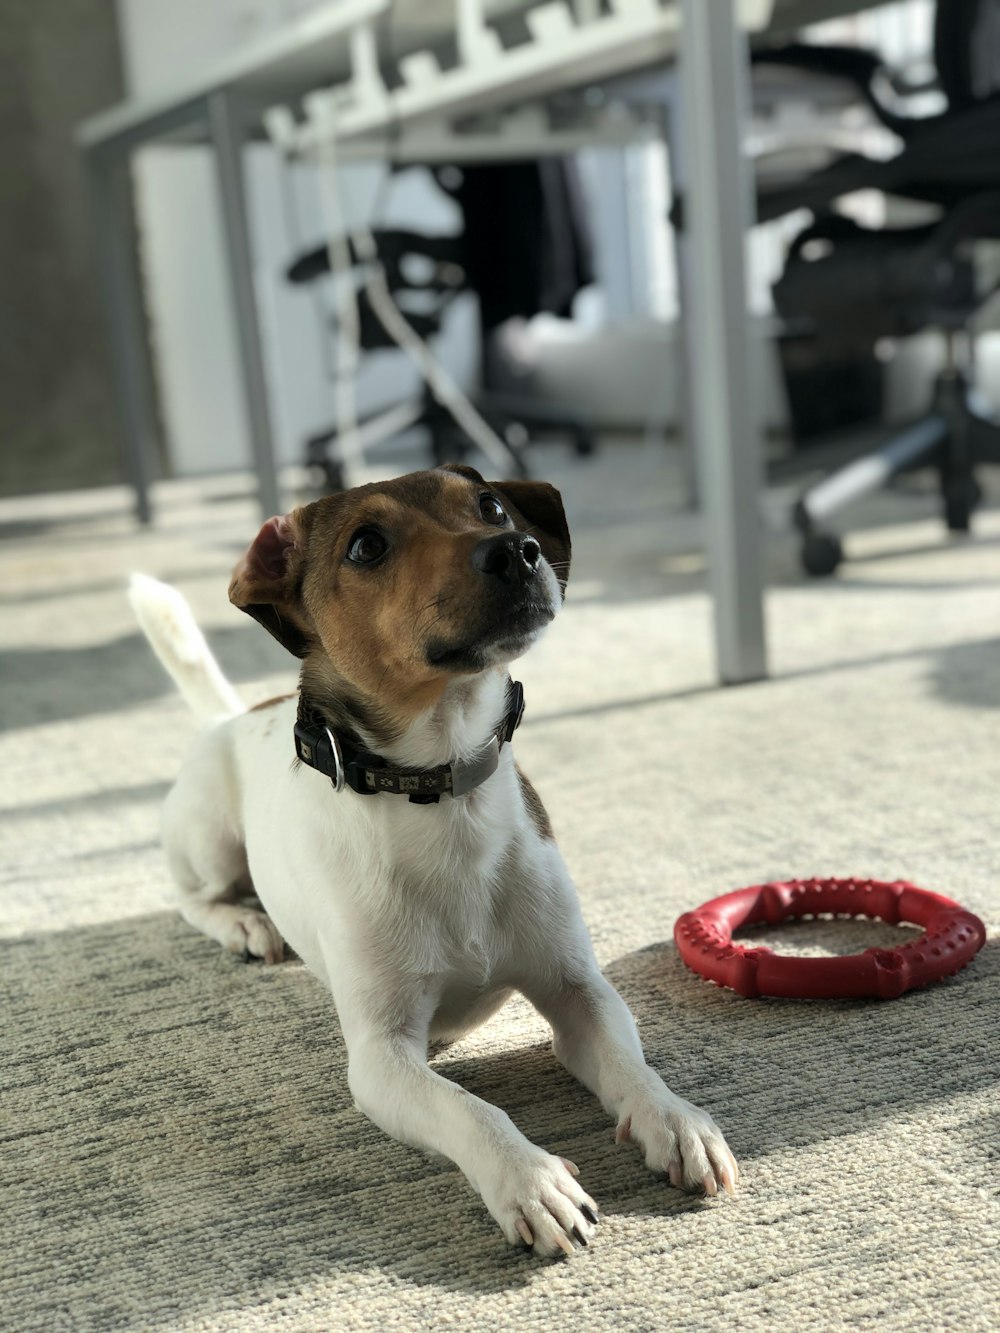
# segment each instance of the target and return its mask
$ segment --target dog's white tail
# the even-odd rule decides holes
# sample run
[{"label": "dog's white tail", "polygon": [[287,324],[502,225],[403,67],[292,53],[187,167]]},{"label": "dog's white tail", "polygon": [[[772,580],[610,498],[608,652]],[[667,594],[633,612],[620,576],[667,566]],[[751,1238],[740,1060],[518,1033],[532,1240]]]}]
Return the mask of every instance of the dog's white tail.
[{"label": "dog's white tail", "polygon": [[245,706],[223,673],[196,623],[188,603],[176,589],[146,575],[134,573],[130,581],[129,598],[140,625],[159,659],[177,685],[186,701],[200,720],[207,723],[244,712]]}]

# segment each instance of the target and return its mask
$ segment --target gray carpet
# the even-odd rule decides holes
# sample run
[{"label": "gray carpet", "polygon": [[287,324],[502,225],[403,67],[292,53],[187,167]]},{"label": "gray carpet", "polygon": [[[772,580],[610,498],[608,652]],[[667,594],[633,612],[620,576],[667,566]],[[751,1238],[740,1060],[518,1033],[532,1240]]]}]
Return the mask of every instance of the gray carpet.
[{"label": "gray carpet", "polygon": [[[506,1108],[530,1138],[575,1160],[604,1214],[595,1244],[569,1262],[545,1263],[510,1250],[456,1170],[385,1139],[351,1107],[341,1044],[326,996],[300,965],[244,966],[175,920],[156,840],[157,810],[193,728],[132,624],[121,586],[132,567],[172,579],[190,596],[226,668],[255,700],[289,679],[280,648],[225,603],[228,569],[256,523],[242,480],[161,487],[157,530],[137,535],[121,491],[0,503],[2,626],[0,1057],[0,1326],[14,1330],[512,1329],[679,1330],[984,1330],[1000,1324],[1000,1096],[1000,908],[1000,509],[983,514],[975,542],[947,543],[922,496],[885,496],[864,508],[843,575],[826,587],[801,582],[787,537],[770,542],[772,680],[738,691],[713,688],[707,600],[695,521],[679,509],[676,462],[652,450],[620,447],[586,468],[545,456],[566,495],[578,552],[567,610],[523,671],[530,709],[516,749],[546,801],[579,889],[600,959],[637,1014],[650,1059],[676,1090],[711,1109],[745,1169],[737,1201],[695,1201],[651,1178],[590,1097],[553,1062],[542,1023],[519,1001],[436,1063],[441,1072]],[[988,920],[990,941],[971,967],[940,986],[889,1003],[750,1002],[697,981],[677,959],[670,933],[678,912],[744,883],[815,873],[906,877],[955,897]],[[812,921],[771,931],[766,940],[785,951],[847,952],[898,937],[886,924]]]}]

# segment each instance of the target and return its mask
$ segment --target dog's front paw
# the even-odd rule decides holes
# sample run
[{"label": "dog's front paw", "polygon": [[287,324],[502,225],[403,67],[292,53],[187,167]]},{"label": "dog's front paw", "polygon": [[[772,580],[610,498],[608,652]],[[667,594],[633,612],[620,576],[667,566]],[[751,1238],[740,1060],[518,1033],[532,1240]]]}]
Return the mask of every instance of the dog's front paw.
[{"label": "dog's front paw", "polygon": [[283,961],[285,950],[284,941],[269,917],[262,911],[252,908],[242,908],[232,907],[232,915],[227,923],[228,929],[223,942],[230,951],[242,955],[245,962],[255,957],[269,964],[275,964]]},{"label": "dog's front paw", "polygon": [[593,1234],[598,1218],[598,1206],[577,1182],[578,1168],[566,1159],[535,1149],[513,1163],[509,1159],[498,1165],[492,1182],[481,1188],[484,1201],[511,1245],[525,1244],[540,1256],[573,1255],[575,1243],[586,1246]]},{"label": "dog's front paw", "polygon": [[720,1188],[733,1195],[739,1176],[739,1169],[720,1129],[706,1112],[663,1088],[662,1094],[642,1101],[625,1110],[619,1121],[616,1137],[618,1142],[633,1141],[639,1146],[650,1169],[667,1176],[675,1187],[716,1195]]}]

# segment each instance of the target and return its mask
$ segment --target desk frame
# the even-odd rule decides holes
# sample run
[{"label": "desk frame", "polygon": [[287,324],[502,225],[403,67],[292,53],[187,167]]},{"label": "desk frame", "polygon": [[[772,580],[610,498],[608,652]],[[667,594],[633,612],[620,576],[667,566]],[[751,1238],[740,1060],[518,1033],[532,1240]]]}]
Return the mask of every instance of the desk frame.
[{"label": "desk frame", "polygon": [[[684,319],[692,426],[704,511],[710,582],[714,604],[717,669],[722,684],[754,681],[766,675],[763,588],[760,427],[751,410],[744,245],[751,218],[751,192],[741,143],[747,92],[747,39],[737,26],[733,4],[712,0],[681,0],[684,26],[680,47],[681,99],[679,132],[685,162],[700,164],[697,172],[689,171],[685,199],[690,280]],[[83,145],[91,188],[128,480],[135,491],[139,521],[151,521],[150,488],[157,433],[154,397],[143,349],[147,336],[143,302],[131,248],[132,220],[128,164],[131,152],[145,142],[194,129],[207,130],[217,165],[241,378],[263,516],[282,512],[254,278],[242,149],[254,114],[234,89],[223,85],[161,107],[141,121],[84,138]]]}]

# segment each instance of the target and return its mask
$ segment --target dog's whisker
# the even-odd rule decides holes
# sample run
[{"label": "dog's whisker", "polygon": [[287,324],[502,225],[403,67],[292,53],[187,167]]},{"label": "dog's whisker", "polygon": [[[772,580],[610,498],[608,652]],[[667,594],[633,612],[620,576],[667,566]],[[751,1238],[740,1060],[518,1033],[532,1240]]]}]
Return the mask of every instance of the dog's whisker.
[{"label": "dog's whisker", "polygon": [[[427,633],[444,619],[440,609],[455,600],[452,594],[446,593],[432,600],[414,612],[414,621],[419,633]],[[430,621],[424,620],[429,612],[435,613]]]}]

